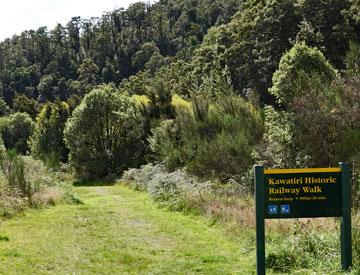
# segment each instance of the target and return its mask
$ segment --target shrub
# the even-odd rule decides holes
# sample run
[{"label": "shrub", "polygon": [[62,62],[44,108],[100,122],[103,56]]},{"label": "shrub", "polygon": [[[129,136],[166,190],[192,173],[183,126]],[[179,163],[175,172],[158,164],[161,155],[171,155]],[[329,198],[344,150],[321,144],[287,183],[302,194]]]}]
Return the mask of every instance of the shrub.
[{"label": "shrub", "polygon": [[154,177],[154,176],[158,174],[165,173],[165,167],[161,165],[156,165],[149,164],[145,165],[143,165],[140,169],[132,168],[125,171],[124,172],[121,178],[123,182],[127,183],[131,183],[132,186],[137,190],[144,190],[142,191],[148,190],[148,186],[150,182]]},{"label": "shrub", "polygon": [[111,86],[101,86],[86,95],[82,102],[74,111],[71,118],[67,121],[64,132],[65,142],[70,151],[70,162],[78,176],[85,178],[100,178],[112,173],[118,173],[129,167],[135,167],[143,162],[143,156],[144,146],[142,141],[143,129],[141,116],[135,101],[126,94],[121,94]]},{"label": "shrub", "polygon": [[7,117],[1,118],[0,124],[0,128],[5,147],[8,149],[15,149],[19,153],[26,154],[28,150],[28,145],[27,141],[32,134],[34,129],[34,123],[31,118],[27,113],[14,113]]},{"label": "shrub", "polygon": [[270,106],[265,106],[264,111],[265,116],[264,125],[264,134],[262,142],[257,148],[258,154],[260,155],[260,159],[264,160],[264,164],[268,167],[295,167],[305,165],[309,157],[305,155],[303,151],[294,142],[294,117],[292,113],[280,110],[276,110]]},{"label": "shrub", "polygon": [[0,217],[9,218],[13,217],[16,214],[26,209],[29,205],[27,198],[22,197],[12,189],[11,189],[7,186],[2,185],[4,186],[0,186]]},{"label": "shrub", "polygon": [[67,168],[62,165],[55,171],[46,167],[42,161],[36,160],[29,156],[22,157],[26,170],[26,178],[32,188],[31,206],[36,207],[51,205],[63,202],[68,203],[81,203],[81,202],[74,191],[73,182],[73,177]]},{"label": "shrub", "polygon": [[172,210],[188,212],[210,216],[215,221],[219,220],[254,227],[254,222],[252,210],[253,208],[252,204],[248,202],[247,197],[249,193],[240,187],[244,185],[231,179],[226,183],[221,183],[205,181],[188,174],[185,169],[177,170],[171,173],[167,172],[164,166],[160,164],[155,165],[147,164],[138,169],[130,169],[124,172],[120,182],[128,184],[137,190],[144,190],[148,192],[156,203]]},{"label": "shrub", "polygon": [[211,176],[226,180],[236,175],[241,175],[246,172],[253,162],[253,158],[252,153],[255,145],[261,140],[262,134],[262,114],[259,109],[237,96],[225,96],[219,97],[212,105],[204,98],[200,96],[194,96],[191,103],[181,100],[177,97],[173,97],[173,106],[176,112],[176,121],[167,120],[162,122],[157,128],[152,130],[152,135],[148,140],[151,148],[159,160],[164,161],[166,167],[170,170],[180,167],[185,166],[189,172],[198,176],[205,177]]},{"label": "shrub", "polygon": [[201,205],[204,201],[204,197],[211,193],[212,188],[210,182],[201,181],[195,177],[188,175],[185,170],[177,170],[171,173],[167,172],[164,166],[159,164],[155,165],[147,164],[138,169],[130,169],[124,173],[121,179],[123,183],[129,184],[137,190],[145,190],[149,192],[154,201],[173,210],[198,211],[204,212]]},{"label": "shrub", "polygon": [[185,164],[181,162],[180,153],[178,146],[179,139],[178,137],[179,133],[174,120],[169,119],[161,121],[159,125],[151,130],[151,134],[148,138],[149,147],[152,153],[152,157],[156,160],[164,162],[166,166],[169,170],[174,170],[179,167]]}]

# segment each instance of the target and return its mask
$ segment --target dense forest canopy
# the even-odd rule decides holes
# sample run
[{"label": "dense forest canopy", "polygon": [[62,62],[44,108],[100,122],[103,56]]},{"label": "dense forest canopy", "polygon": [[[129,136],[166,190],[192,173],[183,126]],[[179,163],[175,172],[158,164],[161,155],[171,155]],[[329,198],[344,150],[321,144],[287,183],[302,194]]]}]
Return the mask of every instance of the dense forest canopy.
[{"label": "dense forest canopy", "polygon": [[64,26],[58,24],[52,31],[44,27],[34,30],[29,30],[5,40],[0,45],[0,92],[7,103],[12,106],[21,102],[30,104],[28,99],[33,99],[40,103],[57,99],[65,100],[72,95],[82,96],[96,84],[113,82],[117,85],[124,79],[144,68],[145,64],[151,60],[155,63],[167,63],[166,57],[174,57],[179,51],[189,49],[197,45],[201,42],[208,29],[214,25],[228,22],[233,14],[239,9],[240,0],[225,1],[185,1],[163,0],[151,5],[139,2],[130,6],[127,10],[120,9],[109,12],[98,18],[83,19],[79,17],[74,17]]}]

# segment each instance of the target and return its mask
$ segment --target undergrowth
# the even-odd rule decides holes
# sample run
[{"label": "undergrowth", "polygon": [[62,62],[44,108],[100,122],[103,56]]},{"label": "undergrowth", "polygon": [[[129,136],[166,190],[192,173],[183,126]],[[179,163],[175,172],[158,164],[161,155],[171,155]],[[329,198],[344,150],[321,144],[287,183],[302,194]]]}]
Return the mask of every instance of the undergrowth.
[{"label": "undergrowth", "polygon": [[10,218],[28,208],[40,208],[61,203],[78,203],[80,202],[75,193],[72,184],[72,177],[66,167],[62,167],[55,171],[47,168],[43,163],[28,156],[20,156],[13,152],[7,152],[2,161],[0,176],[0,218]]},{"label": "undergrowth", "polygon": [[[121,182],[129,185],[137,190],[147,191],[158,205],[174,210],[179,211],[204,215],[214,222],[220,222],[225,225],[228,233],[235,238],[239,237],[243,245],[239,248],[245,254],[255,253],[256,243],[254,231],[255,225],[254,203],[251,197],[252,190],[248,188],[249,184],[238,182],[232,179],[225,183],[213,181],[202,181],[198,178],[191,176],[183,169],[168,173],[162,165],[147,164],[139,169],[129,169],[123,175]],[[340,220],[333,218],[320,219],[274,220],[266,222],[267,233],[266,240],[266,265],[268,269],[276,273],[292,273],[296,270],[309,274],[317,273],[324,274],[336,274],[341,273],[340,256]],[[360,214],[357,210],[353,212],[353,274],[360,272]]]}]

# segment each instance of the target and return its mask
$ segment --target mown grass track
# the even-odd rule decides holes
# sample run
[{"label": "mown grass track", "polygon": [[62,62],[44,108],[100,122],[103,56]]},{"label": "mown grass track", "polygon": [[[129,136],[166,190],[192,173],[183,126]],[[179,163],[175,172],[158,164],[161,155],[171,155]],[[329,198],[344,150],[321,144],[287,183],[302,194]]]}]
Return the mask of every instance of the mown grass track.
[{"label": "mown grass track", "polygon": [[222,228],[201,217],[189,216],[159,208],[152,203],[147,194],[135,191],[123,186],[77,187],[77,191],[84,204],[76,205],[61,205],[47,209],[29,211],[23,216],[0,223],[0,274],[196,274],[253,274],[255,268],[253,254],[246,243],[229,238]]}]

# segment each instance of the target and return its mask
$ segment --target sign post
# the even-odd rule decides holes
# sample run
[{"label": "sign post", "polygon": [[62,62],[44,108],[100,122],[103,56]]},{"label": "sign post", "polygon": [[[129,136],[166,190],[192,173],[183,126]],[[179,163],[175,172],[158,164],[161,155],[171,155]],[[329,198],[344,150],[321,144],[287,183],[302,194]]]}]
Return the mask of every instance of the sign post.
[{"label": "sign post", "polygon": [[351,228],[351,189],[350,178],[351,180],[350,172],[350,168],[349,163],[340,163],[342,180],[342,206],[341,229],[341,262],[343,270],[347,270],[351,267],[352,263],[352,251]]},{"label": "sign post", "polygon": [[256,164],[255,169],[255,190],[256,212],[256,238],[257,244],[256,249],[257,271],[257,275],[265,275],[265,232],[264,207],[264,167]]},{"label": "sign post", "polygon": [[292,218],[340,217],[341,217],[341,262],[343,270],[348,270],[352,264],[351,223],[351,190],[350,179],[351,179],[349,163],[339,163],[339,167],[335,168],[317,168],[295,169],[276,169],[264,170],[263,166],[255,165],[255,192],[256,214],[256,231],[257,247],[256,251],[257,267],[257,274],[261,275],[265,274],[265,219]]}]

